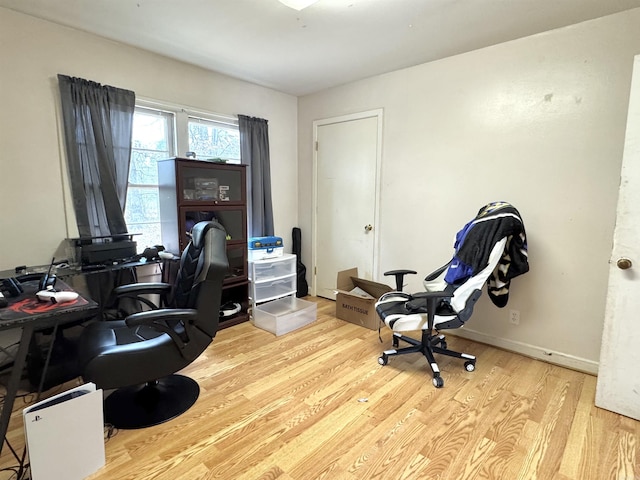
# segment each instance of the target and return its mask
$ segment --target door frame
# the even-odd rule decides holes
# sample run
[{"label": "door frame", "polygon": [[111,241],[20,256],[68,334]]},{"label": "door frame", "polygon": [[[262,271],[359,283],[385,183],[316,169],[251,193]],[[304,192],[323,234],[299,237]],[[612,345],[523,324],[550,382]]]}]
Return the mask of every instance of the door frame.
[{"label": "door frame", "polygon": [[316,296],[317,284],[316,280],[318,243],[317,233],[318,189],[318,128],[327,125],[377,117],[377,134],[375,183],[374,188],[375,202],[374,206],[373,251],[373,260],[372,271],[375,279],[378,275],[379,249],[379,237],[378,230],[380,223],[380,196],[382,153],[383,109],[379,108],[360,112],[317,120],[313,121],[313,141],[312,145],[313,159],[312,204],[312,264],[311,277],[312,281],[311,294]]}]

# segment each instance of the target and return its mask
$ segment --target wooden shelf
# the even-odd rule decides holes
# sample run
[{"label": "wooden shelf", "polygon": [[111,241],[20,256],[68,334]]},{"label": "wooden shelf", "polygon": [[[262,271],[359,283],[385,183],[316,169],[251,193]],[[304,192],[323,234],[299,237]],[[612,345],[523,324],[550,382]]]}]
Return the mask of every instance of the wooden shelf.
[{"label": "wooden shelf", "polygon": [[223,287],[222,303],[231,302],[241,303],[241,312],[228,319],[221,319],[220,328],[247,321],[249,317],[247,311],[249,306],[248,293],[247,239],[247,206],[246,165],[209,162],[175,157],[158,162],[160,210],[163,246],[170,252],[180,254],[189,242],[189,233],[193,225],[201,221],[215,220],[223,226],[227,233],[227,254],[230,270]]}]

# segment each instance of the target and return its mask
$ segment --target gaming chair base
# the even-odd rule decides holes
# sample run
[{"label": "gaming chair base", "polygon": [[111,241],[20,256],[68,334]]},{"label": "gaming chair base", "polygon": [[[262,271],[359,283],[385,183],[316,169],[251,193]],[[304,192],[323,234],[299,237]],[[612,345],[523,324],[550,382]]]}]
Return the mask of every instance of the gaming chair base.
[{"label": "gaming chair base", "polygon": [[199,384],[191,378],[181,375],[173,374],[153,382],[117,389],[105,399],[104,407],[105,423],[110,424],[119,429],[137,429],[157,425],[177,417],[188,410],[196,401],[199,395]]},{"label": "gaming chair base", "polygon": [[[435,335],[430,334],[428,330],[424,330],[422,336],[422,340],[417,340],[394,332],[393,337],[393,345],[394,349],[384,351],[377,361],[383,366],[388,363],[388,357],[398,355],[412,353],[421,353],[425,356],[432,371],[433,377],[432,383],[436,388],[440,388],[444,386],[444,381],[440,375],[440,371],[435,358],[434,353],[445,355],[466,360],[464,364],[465,369],[470,372],[475,370],[476,356],[449,350],[444,335],[439,334]],[[413,346],[398,349],[400,339],[401,340]]]}]

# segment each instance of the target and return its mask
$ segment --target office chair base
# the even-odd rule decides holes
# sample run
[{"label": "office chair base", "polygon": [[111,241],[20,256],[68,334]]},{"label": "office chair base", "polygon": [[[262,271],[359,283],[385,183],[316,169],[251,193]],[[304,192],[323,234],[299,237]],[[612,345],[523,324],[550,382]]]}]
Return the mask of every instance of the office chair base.
[{"label": "office chair base", "polygon": [[[392,356],[411,353],[421,353],[425,356],[432,371],[433,376],[432,383],[437,388],[442,388],[444,385],[444,381],[440,375],[440,371],[434,356],[435,353],[442,354],[456,358],[465,359],[464,367],[466,371],[471,372],[475,370],[476,356],[449,350],[444,335],[430,335],[427,331],[423,331],[422,340],[417,340],[394,332],[393,337],[393,345],[394,349],[384,351],[382,355],[378,358],[378,363],[383,366],[388,364],[389,356]],[[398,348],[400,340],[410,344],[410,347]]]},{"label": "office chair base", "polygon": [[137,429],[157,425],[177,417],[188,410],[195,402],[199,395],[199,384],[190,378],[182,375],[174,374],[146,384],[120,388],[106,398],[104,408],[105,422],[119,429]]}]

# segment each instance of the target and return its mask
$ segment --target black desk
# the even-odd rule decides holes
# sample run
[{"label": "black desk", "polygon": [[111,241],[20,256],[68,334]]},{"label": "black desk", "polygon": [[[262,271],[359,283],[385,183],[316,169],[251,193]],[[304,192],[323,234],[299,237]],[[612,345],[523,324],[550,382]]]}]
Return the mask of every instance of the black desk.
[{"label": "black desk", "polygon": [[[105,272],[132,269],[146,265],[161,264],[162,260],[150,260],[143,259],[135,261],[126,261],[103,265],[91,265],[83,266],[79,265],[55,266],[52,273],[61,278],[69,277],[77,275],[87,275]],[[47,266],[41,266],[39,267],[33,267],[46,272]]]},{"label": "black desk", "polygon": [[[5,398],[0,417],[0,451],[2,450],[7,432],[15,398],[18,390],[23,370],[25,365],[30,342],[35,331],[77,321],[84,318],[88,319],[98,312],[98,304],[92,300],[88,300],[80,296],[74,301],[55,304],[38,301],[35,295],[38,285],[37,281],[22,282],[24,293],[17,297],[9,298],[9,306],[0,309],[0,330],[22,328],[22,334],[8,384]],[[56,290],[72,290],[63,282],[59,280],[56,283]]]},{"label": "black desk", "polygon": [[[159,259],[153,260],[143,259],[136,261],[123,261],[110,264],[82,266],[77,264],[55,264],[50,272],[55,275],[57,279],[61,279],[75,291],[86,298],[90,298],[97,302],[104,311],[114,307],[115,299],[113,295],[113,289],[117,286],[130,283],[137,283],[137,268],[149,265],[158,265],[162,272],[165,261]],[[0,271],[0,278],[31,276],[41,275],[49,271],[49,265],[29,266],[18,273],[13,270]]]},{"label": "black desk", "polygon": [[57,278],[60,278],[82,295],[99,303],[101,316],[105,310],[114,309],[117,305],[116,298],[113,294],[113,289],[121,284],[137,283],[137,268],[152,263],[148,262],[134,261],[117,263],[109,265],[95,265],[83,267],[79,265],[56,266],[53,270]]},{"label": "black desk", "polygon": [[[147,265],[163,265],[164,261],[160,259],[148,260],[142,259],[137,261],[130,261],[116,262],[112,264],[83,266],[78,264],[55,264],[52,269],[51,273],[66,281],[71,279],[76,276],[94,276],[103,273],[123,271],[135,271],[136,267],[141,267]],[[23,275],[38,274],[48,273],[49,265],[28,266],[19,272],[12,270],[8,270],[0,271],[0,278],[19,277]]]}]

